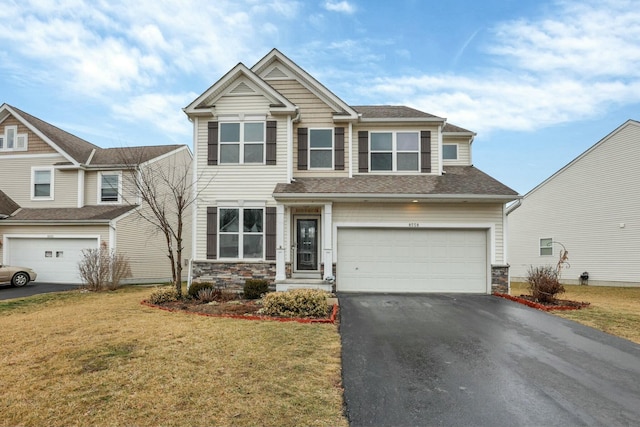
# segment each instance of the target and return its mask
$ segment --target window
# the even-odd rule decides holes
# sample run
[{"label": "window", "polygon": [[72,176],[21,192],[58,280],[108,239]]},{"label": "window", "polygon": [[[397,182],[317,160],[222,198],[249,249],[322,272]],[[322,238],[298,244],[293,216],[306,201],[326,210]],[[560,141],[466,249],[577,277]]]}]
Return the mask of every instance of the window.
[{"label": "window", "polygon": [[456,144],[443,144],[443,159],[446,160],[457,160],[458,158],[457,151],[458,145]]},{"label": "window", "polygon": [[541,238],[540,241],[540,245],[539,252],[541,256],[549,255],[553,255],[552,240],[552,238]]},{"label": "window", "polygon": [[371,132],[370,143],[370,171],[419,171],[420,138],[418,132]]},{"label": "window", "polygon": [[41,169],[37,169],[33,168],[32,171],[32,199],[44,199],[49,200],[53,199],[53,168]]},{"label": "window", "polygon": [[264,163],[265,127],[265,122],[231,122],[227,123],[220,123],[219,130],[220,158],[220,163],[242,164],[247,163]]},{"label": "window", "polygon": [[0,150],[5,151],[27,151],[27,134],[18,134],[18,127],[14,125],[15,126],[5,126],[3,134],[0,134]]},{"label": "window", "polygon": [[120,202],[120,173],[100,173],[99,184],[99,203],[116,203]]},{"label": "window", "polygon": [[251,259],[259,259],[263,258],[264,235],[263,228],[263,208],[219,208],[219,258],[226,258]]},{"label": "window", "polygon": [[309,129],[309,168],[333,169],[333,129]]}]

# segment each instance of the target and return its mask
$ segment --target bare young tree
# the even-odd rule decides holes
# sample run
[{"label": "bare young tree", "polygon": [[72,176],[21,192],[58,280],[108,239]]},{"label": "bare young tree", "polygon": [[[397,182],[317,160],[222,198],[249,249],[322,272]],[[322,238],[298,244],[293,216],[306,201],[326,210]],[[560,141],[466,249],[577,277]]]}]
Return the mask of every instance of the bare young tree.
[{"label": "bare young tree", "polygon": [[182,295],[182,280],[185,218],[199,196],[196,185],[197,180],[192,179],[192,158],[189,154],[188,159],[177,156],[164,158],[160,162],[156,157],[150,156],[149,151],[157,147],[137,147],[123,149],[121,158],[127,172],[123,176],[123,199],[128,203],[141,205],[136,211],[140,218],[150,224],[155,231],[163,235],[166,245],[166,254],[171,265],[172,281],[180,298]]}]

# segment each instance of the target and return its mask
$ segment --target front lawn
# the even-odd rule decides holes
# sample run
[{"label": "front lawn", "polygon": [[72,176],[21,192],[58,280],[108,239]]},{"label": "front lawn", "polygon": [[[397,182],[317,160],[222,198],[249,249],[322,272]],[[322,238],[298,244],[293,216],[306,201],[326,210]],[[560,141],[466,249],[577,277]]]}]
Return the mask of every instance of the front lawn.
[{"label": "front lawn", "polygon": [[[566,292],[557,296],[561,299],[590,302],[590,306],[579,310],[563,311],[552,311],[551,313],[586,325],[640,344],[640,287],[608,287],[594,286],[564,285]],[[523,283],[511,283],[511,295],[517,296],[523,294],[528,294],[527,284]]]},{"label": "front lawn", "polygon": [[309,426],[317,425],[346,426],[347,422],[342,412],[342,394],[340,376],[340,339],[335,325],[289,323],[211,318],[182,313],[172,313],[143,306],[139,303],[151,293],[151,288],[128,287],[118,291],[98,294],[74,292],[0,302],[0,375],[2,379],[0,425],[125,425],[148,426],[238,425]]}]

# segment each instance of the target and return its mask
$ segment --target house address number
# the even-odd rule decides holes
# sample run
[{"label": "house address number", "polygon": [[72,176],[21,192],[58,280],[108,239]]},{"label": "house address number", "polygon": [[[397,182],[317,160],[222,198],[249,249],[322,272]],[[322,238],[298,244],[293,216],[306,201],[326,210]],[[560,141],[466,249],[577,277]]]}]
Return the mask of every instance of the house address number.
[{"label": "house address number", "polygon": [[420,227],[420,224],[415,222],[411,222],[407,225],[411,228],[416,228]]}]

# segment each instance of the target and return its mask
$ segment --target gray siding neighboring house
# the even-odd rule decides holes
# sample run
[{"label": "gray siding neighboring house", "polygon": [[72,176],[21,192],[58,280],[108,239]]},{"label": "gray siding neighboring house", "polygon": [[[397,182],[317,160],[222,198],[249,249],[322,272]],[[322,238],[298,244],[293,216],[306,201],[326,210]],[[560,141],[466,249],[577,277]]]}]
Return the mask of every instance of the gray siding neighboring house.
[{"label": "gray siding neighboring house", "polygon": [[588,272],[588,283],[592,285],[640,286],[640,175],[638,171],[637,162],[640,157],[640,121],[629,120],[623,124],[524,196],[520,203],[510,206],[508,213],[508,246],[512,280],[523,281],[530,266],[556,265],[562,244],[568,250],[570,268],[562,271],[562,281],[571,284],[579,284],[582,273]]}]

